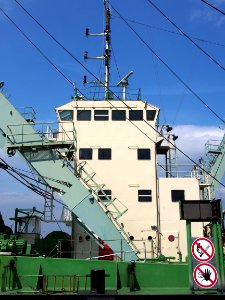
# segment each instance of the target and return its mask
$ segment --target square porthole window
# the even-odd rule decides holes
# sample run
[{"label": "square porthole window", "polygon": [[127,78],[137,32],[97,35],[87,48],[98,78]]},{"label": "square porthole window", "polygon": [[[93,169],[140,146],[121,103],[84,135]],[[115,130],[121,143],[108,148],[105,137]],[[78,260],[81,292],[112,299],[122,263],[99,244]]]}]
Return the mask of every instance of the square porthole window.
[{"label": "square porthole window", "polygon": [[143,120],[143,110],[129,110],[129,120],[135,121],[142,120]]},{"label": "square porthole window", "polygon": [[151,202],[152,200],[152,190],[138,190],[138,201],[141,202]]},{"label": "square porthole window", "polygon": [[58,111],[59,115],[61,121],[73,121],[73,110],[60,110]]},{"label": "square porthole window", "polygon": [[185,199],[185,191],[183,190],[171,190],[171,196],[172,202],[184,201]]},{"label": "square porthole window", "polygon": [[126,111],[124,110],[112,110],[112,120],[115,121],[125,121],[126,119]]},{"label": "square porthole window", "polygon": [[92,158],[92,149],[90,148],[80,148],[79,151],[79,159],[86,160],[91,160]]},{"label": "square porthole window", "polygon": [[156,110],[146,110],[146,120],[150,121],[154,121],[156,113]]},{"label": "square porthole window", "polygon": [[138,160],[150,160],[151,158],[151,153],[150,149],[146,148],[139,148],[141,149],[137,149],[137,152]]},{"label": "square porthole window", "polygon": [[101,148],[99,149],[98,150],[98,159],[101,160],[111,160],[111,149],[109,148]]},{"label": "square porthole window", "polygon": [[95,110],[94,113],[94,120],[97,121],[102,121],[109,120],[109,111],[107,110]]},{"label": "square porthole window", "polygon": [[91,110],[77,110],[77,120],[80,121],[90,121],[91,119]]}]

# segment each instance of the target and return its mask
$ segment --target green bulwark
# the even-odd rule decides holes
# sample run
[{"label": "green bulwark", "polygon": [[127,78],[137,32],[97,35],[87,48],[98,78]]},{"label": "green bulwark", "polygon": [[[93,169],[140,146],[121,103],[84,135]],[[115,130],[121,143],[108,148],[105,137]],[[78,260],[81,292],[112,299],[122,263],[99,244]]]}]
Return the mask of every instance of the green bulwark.
[{"label": "green bulwark", "polygon": [[38,293],[42,294],[55,293],[76,294],[93,293],[97,291],[93,288],[91,275],[92,271],[104,271],[104,279],[98,278],[98,283],[104,286],[105,294],[190,294],[188,279],[188,265],[185,263],[176,263],[140,262],[134,263],[110,261],[65,259],[60,258],[30,257],[20,257],[0,256],[0,263],[1,285],[1,294],[29,294]]}]

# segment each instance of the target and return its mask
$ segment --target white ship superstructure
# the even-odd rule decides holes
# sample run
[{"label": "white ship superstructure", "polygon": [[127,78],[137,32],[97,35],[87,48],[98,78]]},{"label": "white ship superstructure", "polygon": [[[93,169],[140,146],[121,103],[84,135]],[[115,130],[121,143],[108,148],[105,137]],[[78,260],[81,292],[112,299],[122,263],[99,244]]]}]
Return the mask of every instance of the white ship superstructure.
[{"label": "white ship superstructure", "polygon": [[[117,220],[141,253],[141,258],[153,258],[161,254],[179,259],[186,257],[186,226],[184,220],[180,220],[179,201],[194,200],[200,200],[199,179],[189,173],[189,178],[186,172],[183,178],[173,176],[170,163],[174,162],[168,158],[174,150],[174,135],[167,131],[169,126],[161,126],[161,136],[157,121],[160,109],[142,100],[75,100],[68,103],[56,109],[59,121],[65,122],[64,130],[68,121],[74,122],[77,136],[77,151],[74,158],[75,168],[84,165],[85,169],[101,187],[108,197],[99,192],[99,199],[107,204],[110,199],[116,197],[117,205],[121,213]],[[87,232],[79,230],[79,225],[75,231],[74,239],[82,241],[76,245],[78,258],[90,255],[88,251],[81,251],[90,247],[85,244],[91,243],[85,239]],[[158,178],[157,163],[158,157],[164,155],[166,159],[165,170],[163,178]],[[203,232],[202,223],[197,223],[193,229],[193,234],[200,237]],[[163,136],[165,130],[165,141]]]},{"label": "white ship superstructure", "polygon": [[[96,78],[90,83],[98,88],[104,88],[104,99],[86,98],[79,96],[75,87],[75,95],[69,103],[56,108],[58,120],[63,123],[64,131],[70,131],[72,123],[76,131],[76,151],[72,157],[75,172],[83,183],[104,207],[105,211],[116,223],[119,230],[124,233],[140,253],[139,258],[154,258],[162,255],[181,260],[187,256],[186,225],[185,221],[180,219],[179,201],[194,200],[200,200],[200,184],[198,174],[184,173],[178,173],[176,158],[176,136],[171,133],[172,128],[168,125],[159,125],[159,108],[143,100],[139,94],[135,100],[128,99],[127,92],[128,79],[134,72],[130,71],[117,85],[122,91],[120,96],[110,88],[110,47],[111,37],[110,23],[111,13],[104,0],[105,12],[105,29],[103,33],[95,34],[86,29],[86,36],[105,36],[105,44],[104,55],[97,57],[89,57],[87,50],[84,56],[85,60],[97,58],[105,62],[105,78],[103,83]],[[74,244],[76,257],[80,258],[93,256],[93,246],[98,256],[98,246],[90,245],[90,241],[87,237],[87,232],[74,222],[73,227],[73,239],[80,242]],[[192,224],[193,230],[193,235],[199,236],[203,235],[203,223]],[[159,164],[164,157],[165,163],[161,167],[164,172],[159,174]],[[88,83],[85,75],[84,84]],[[96,217],[90,214],[90,218]],[[118,249],[119,252],[124,250]]]}]

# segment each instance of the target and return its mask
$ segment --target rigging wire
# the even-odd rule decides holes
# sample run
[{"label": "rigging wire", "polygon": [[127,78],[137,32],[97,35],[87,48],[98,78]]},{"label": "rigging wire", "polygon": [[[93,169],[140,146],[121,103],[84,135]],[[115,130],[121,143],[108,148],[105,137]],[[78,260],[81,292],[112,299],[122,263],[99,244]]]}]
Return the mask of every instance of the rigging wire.
[{"label": "rigging wire", "polygon": [[[134,23],[151,28],[152,29],[159,30],[157,31],[162,31],[173,34],[183,36],[181,37],[185,36],[181,33],[170,30],[147,24],[134,20],[129,19],[125,19],[129,22]],[[203,42],[219,46],[224,47],[225,47],[225,45],[217,42],[207,40],[200,38],[194,37],[189,35],[189,37],[191,37],[193,39]],[[119,18],[119,16],[113,15],[113,17]]]},{"label": "rigging wire", "polygon": [[118,66],[116,59],[114,50],[112,45],[112,41],[111,43],[111,47],[114,60],[117,72],[119,80],[121,80],[122,77],[121,77]]},{"label": "rigging wire", "polygon": [[216,10],[222,14],[225,15],[225,13],[221,10],[209,3],[204,0],[200,0],[209,6]]},{"label": "rigging wire", "polygon": [[[50,199],[51,199],[52,195],[53,194],[39,187],[38,185],[36,186],[27,180],[27,179],[37,182],[49,188],[51,187],[47,184],[41,182],[31,177],[27,176],[27,175],[17,171],[17,168],[15,168],[11,167],[8,163],[1,158],[0,159],[3,162],[1,163],[0,161],[0,168],[4,169],[7,173],[13,177],[18,181],[23,184],[34,192],[45,198]],[[63,205],[63,203],[54,197],[53,200]],[[30,173],[34,174],[33,172]],[[15,173],[16,175],[12,174]]]},{"label": "rigging wire", "polygon": [[[178,118],[178,115],[180,111],[182,105],[186,96],[186,94],[183,90],[183,93],[180,98],[179,101],[178,106],[174,114],[174,117],[172,122],[170,123],[173,125],[175,124]],[[187,80],[190,82],[193,78],[194,70],[194,66],[196,66],[196,56],[195,54],[192,58],[192,61],[189,66],[189,71],[187,75]]]},{"label": "rigging wire", "polygon": [[57,43],[60,47],[65,50],[67,54],[71,57],[80,65],[91,75],[102,85],[104,85],[104,83],[98,80],[100,79],[95,75],[89,69],[85,67],[85,65],[78,60],[68,49],[64,47],[62,43],[60,42],[43,26],[21,5],[17,0],[13,0],[33,19],[33,21],[34,21]]},{"label": "rigging wire", "polygon": [[191,88],[188,84],[184,82],[180,76],[161,58],[160,57],[145,41],[133,28],[122,16],[115,8],[115,7],[111,5],[111,6],[120,17],[134,33],[141,41],[143,43],[144,43],[147,48],[155,55],[168,70],[183,84],[194,96],[210,110],[222,123],[225,123],[224,119],[217,114],[212,108],[210,108],[208,104],[192,89]]},{"label": "rigging wire", "polygon": [[[1,13],[2,12],[10,21],[20,32],[36,49],[54,68],[61,74],[64,78],[65,79],[74,87],[74,86],[73,82],[69,79],[68,78],[52,61],[48,58],[40,48],[36,45],[32,41],[22,30],[9,16],[0,6]],[[77,90],[82,94],[78,89]]]},{"label": "rigging wire", "polygon": [[[110,4],[111,6],[114,10],[119,16],[135,34],[147,47],[163,64],[191,93],[201,102],[219,119],[222,123],[225,123],[224,119],[219,116],[214,110],[210,108],[208,104],[197,94],[187,85],[175,71],[173,71],[171,67],[162,59],[159,56],[144,40],[133,28],[121,15],[115,8],[112,4]],[[99,80],[96,75],[92,72],[86,67],[67,49],[46,29],[40,23],[16,0],[14,0],[41,28],[60,46],[79,64],[91,75],[97,80]],[[110,92],[115,95],[118,100],[122,100],[116,95],[109,89]],[[104,86],[103,82],[99,81],[100,84]]]},{"label": "rigging wire", "polygon": [[[121,15],[114,7],[111,3],[111,6],[114,10],[120,17],[128,26],[157,58],[161,61],[178,80],[183,83],[186,88],[193,93],[197,99],[201,101],[218,119],[224,123],[225,123],[225,121],[204,102],[186,83],[171,69],[167,63],[162,60],[159,56],[143,39],[130,25]],[[70,52],[47,30],[21,5],[17,0],[13,0],[39,25],[58,45],[59,45],[79,64],[90,74],[97,80],[100,80],[86,67]],[[221,185],[225,188],[225,185],[222,183],[211,174],[209,172],[202,168],[202,166],[197,163],[180,149],[176,146],[175,147],[175,148],[198,167],[202,170]],[[108,89],[113,95],[125,105],[128,109],[132,110],[132,108],[119,98],[114,92],[109,89]],[[162,136],[162,134],[145,120],[142,120],[150,127],[161,136]],[[130,120],[129,120],[136,128],[144,134],[147,138],[151,140],[149,136],[142,131],[141,129]],[[174,144],[168,139],[164,137],[165,140],[174,146]],[[113,107],[117,109],[110,101],[111,100],[106,99]],[[103,85],[105,85],[101,82],[98,82]]]},{"label": "rigging wire", "polygon": [[150,0],[147,0],[147,2],[151,5],[160,13],[175,27],[191,42],[201,51],[210,59],[218,66],[223,70],[225,70],[225,68],[215,59],[207,52],[202,48],[188,35],[182,30],[168,17]]}]

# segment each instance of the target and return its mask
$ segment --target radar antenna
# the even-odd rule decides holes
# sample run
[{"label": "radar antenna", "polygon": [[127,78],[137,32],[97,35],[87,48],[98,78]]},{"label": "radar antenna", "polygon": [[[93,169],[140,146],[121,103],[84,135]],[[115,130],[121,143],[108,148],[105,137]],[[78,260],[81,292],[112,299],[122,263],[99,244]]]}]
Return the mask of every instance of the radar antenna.
[{"label": "radar antenna", "polygon": [[133,73],[133,71],[131,71],[123,77],[117,84],[117,86],[122,86],[123,90],[123,100],[126,100],[126,90],[128,83],[128,79]]}]

